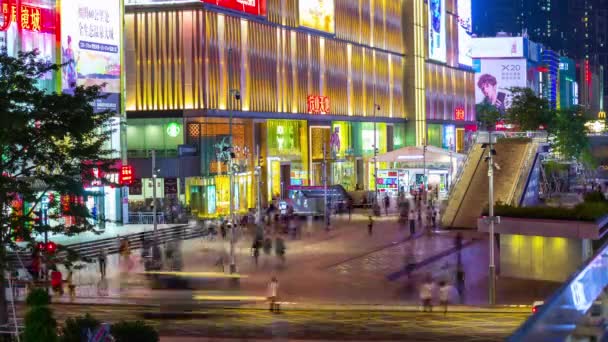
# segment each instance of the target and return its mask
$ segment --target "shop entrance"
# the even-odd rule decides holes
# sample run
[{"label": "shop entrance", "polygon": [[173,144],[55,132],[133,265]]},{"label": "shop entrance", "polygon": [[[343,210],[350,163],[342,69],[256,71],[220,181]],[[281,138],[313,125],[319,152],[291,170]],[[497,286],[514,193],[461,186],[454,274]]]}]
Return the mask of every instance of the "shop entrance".
[{"label": "shop entrance", "polygon": [[288,188],[291,184],[291,164],[289,163],[282,163],[280,167],[280,171],[281,193],[281,198],[284,199],[288,197]]}]

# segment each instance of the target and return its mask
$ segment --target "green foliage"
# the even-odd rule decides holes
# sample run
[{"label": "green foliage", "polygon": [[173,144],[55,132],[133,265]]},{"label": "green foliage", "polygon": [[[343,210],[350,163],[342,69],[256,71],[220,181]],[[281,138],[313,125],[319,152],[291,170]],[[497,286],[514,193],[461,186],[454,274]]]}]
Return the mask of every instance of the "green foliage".
[{"label": "green foliage", "polygon": [[537,131],[542,124],[548,131],[553,127],[553,122],[555,115],[554,111],[550,108],[549,101],[536,95],[532,89],[526,88],[515,87],[511,89],[512,95],[512,101],[511,106],[506,112],[507,121],[519,127],[521,131]]},{"label": "green foliage", "polygon": [[[115,161],[110,158],[111,152],[106,146],[112,132],[109,119],[115,114],[109,111],[96,112],[91,104],[103,97],[100,86],[76,87],[71,94],[47,92],[37,87],[40,78],[60,72],[61,66],[49,63],[39,57],[36,51],[19,53],[17,57],[10,56],[4,51],[0,51],[0,157],[0,207],[6,208],[0,211],[0,256],[5,255],[7,245],[14,250],[21,249],[13,242],[18,239],[34,245],[36,235],[56,232],[71,235],[86,231],[95,231],[95,226],[88,221],[90,214],[84,203],[71,203],[66,209],[60,204],[60,195],[85,196],[84,183],[92,181],[94,168],[102,174],[118,171],[111,168]],[[48,199],[47,214],[49,224],[34,224],[35,212],[40,210],[42,199]],[[6,321],[6,302],[0,299],[0,324]],[[13,203],[22,201],[29,203],[25,210],[4,210],[12,207]],[[59,217],[64,215],[74,216],[74,224],[66,225],[60,223]],[[0,258],[0,273],[4,271],[6,258]],[[103,177],[100,182],[108,183]],[[50,191],[54,191],[54,196],[50,196]]]},{"label": "green foliage", "polygon": [[500,113],[497,108],[488,101],[484,100],[483,102],[476,104],[476,111],[477,121],[481,129],[491,131],[495,130],[496,123],[500,117]]},{"label": "green foliage", "polygon": [[24,322],[25,328],[23,332],[23,341],[28,342],[37,342],[42,341],[49,342],[53,342],[57,341],[57,323],[53,316],[53,311],[49,308],[50,298],[44,289],[35,289],[31,291],[26,300],[28,310],[25,315]]},{"label": "green foliage", "polygon": [[[495,215],[498,216],[523,218],[538,219],[550,219],[572,221],[588,221],[593,222],[602,217],[608,214],[608,202],[584,202],[572,208],[552,207],[516,207],[499,203],[495,204]],[[487,215],[487,208],[484,213]]]},{"label": "green foliage", "polygon": [[586,129],[584,125],[586,120],[581,109],[579,107],[574,109],[568,109],[558,110],[555,120],[554,132],[555,138],[554,147],[561,155],[564,159],[581,159],[589,151],[590,147]]},{"label": "green foliage", "polygon": [[62,334],[60,338],[60,342],[81,342],[83,336],[86,336],[86,332],[90,329],[91,332],[93,332],[100,326],[101,322],[93,317],[87,313],[86,315],[79,317],[73,318],[69,318],[65,321],[64,325],[61,330]]},{"label": "green foliage", "polygon": [[157,331],[151,326],[142,321],[122,321],[112,325],[111,329],[111,333],[116,342],[159,342],[159,337]]},{"label": "green foliage", "polygon": [[599,191],[594,191],[592,192],[586,193],[584,196],[584,201],[587,202],[605,202],[607,201],[603,193]]}]

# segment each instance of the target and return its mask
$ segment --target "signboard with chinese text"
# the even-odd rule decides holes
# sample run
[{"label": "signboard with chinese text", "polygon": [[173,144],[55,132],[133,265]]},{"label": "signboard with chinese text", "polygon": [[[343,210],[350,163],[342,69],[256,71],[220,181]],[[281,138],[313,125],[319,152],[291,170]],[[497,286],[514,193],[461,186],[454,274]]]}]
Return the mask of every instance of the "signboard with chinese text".
[{"label": "signboard with chinese text", "polygon": [[307,112],[310,114],[330,114],[330,101],[327,96],[315,95],[307,95]]},{"label": "signboard with chinese text", "polygon": [[133,166],[129,165],[123,165],[121,168],[120,172],[120,176],[119,183],[122,185],[128,186],[132,184],[134,179]]},{"label": "signboard with chinese text", "polygon": [[465,119],[465,109],[462,107],[457,107],[454,112],[454,119],[458,121],[464,121]]},{"label": "signboard with chinese text", "polygon": [[97,100],[94,106],[97,111],[109,110],[119,112],[120,76],[121,69],[120,60],[120,29],[121,13],[119,0],[96,1],[80,0],[62,0],[61,5],[61,41],[62,63],[65,65],[62,70],[62,88],[64,92],[71,93],[75,87],[81,85],[88,86],[105,84],[103,91],[109,97]]},{"label": "signboard with chinese text", "polygon": [[299,25],[313,29],[330,33],[335,33],[334,14],[334,0],[301,0],[299,3]]},{"label": "signboard with chinese text", "polygon": [[0,3],[2,15],[2,21],[0,25],[0,31],[4,31],[8,29],[12,23],[17,23],[18,29],[35,32],[54,33],[55,31],[55,15],[53,9],[36,6],[29,4],[21,4],[17,5],[16,1],[2,0]]}]

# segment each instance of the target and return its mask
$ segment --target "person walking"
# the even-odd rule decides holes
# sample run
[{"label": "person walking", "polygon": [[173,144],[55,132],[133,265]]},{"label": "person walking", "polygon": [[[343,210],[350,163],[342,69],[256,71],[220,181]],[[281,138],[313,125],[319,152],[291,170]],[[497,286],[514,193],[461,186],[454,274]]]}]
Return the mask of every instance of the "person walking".
[{"label": "person walking", "polygon": [[349,218],[349,222],[351,221],[352,215],[353,206],[353,202],[352,198],[348,198],[347,203],[347,207]]},{"label": "person walking", "polygon": [[279,283],[276,277],[273,276],[269,284],[268,285],[268,294],[267,292],[269,303],[269,308],[270,312],[277,313],[279,313],[280,309],[279,303],[277,301],[278,297]]},{"label": "person walking", "polygon": [[369,215],[368,230],[368,234],[370,237],[373,233],[373,223],[374,225],[373,219],[371,215]]},{"label": "person walking", "polygon": [[258,261],[260,253],[261,241],[257,239],[255,239],[252,246],[252,256],[253,256],[256,267],[258,266]]},{"label": "person walking", "polygon": [[101,278],[105,278],[106,274],[106,269],[107,253],[104,247],[99,250],[98,257],[98,259],[99,267]]},{"label": "person walking", "polygon": [[458,263],[457,267],[456,276],[456,283],[457,289],[461,303],[464,303],[465,299],[465,273],[461,263]]},{"label": "person walking", "polygon": [[386,216],[388,216],[388,212],[390,205],[390,198],[388,194],[389,193],[387,193],[384,198],[384,202],[385,212]]},{"label": "person walking", "polygon": [[413,209],[411,209],[408,218],[410,229],[410,236],[413,236],[415,233],[416,229],[415,227],[416,223],[416,219],[415,214]]},{"label": "person walking", "polygon": [[434,229],[438,228],[437,227],[436,221],[437,217],[437,211],[432,205],[431,209],[431,213],[432,227]]},{"label": "person walking", "polygon": [[420,299],[422,303],[423,308],[423,312],[432,312],[432,306],[433,286],[434,288],[433,283],[430,277],[429,276],[421,286],[420,291]]},{"label": "person walking", "polygon": [[440,305],[443,306],[444,310],[444,315],[446,315],[449,302],[449,298],[451,291],[451,286],[448,282],[444,281],[442,281],[438,284],[440,285],[439,291],[439,295]]}]

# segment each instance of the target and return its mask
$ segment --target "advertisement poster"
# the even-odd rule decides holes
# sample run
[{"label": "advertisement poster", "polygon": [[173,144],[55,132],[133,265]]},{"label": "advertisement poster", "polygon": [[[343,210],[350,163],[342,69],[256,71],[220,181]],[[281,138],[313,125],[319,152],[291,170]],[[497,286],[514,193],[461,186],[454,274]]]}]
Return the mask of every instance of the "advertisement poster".
[{"label": "advertisement poster", "polygon": [[514,87],[526,87],[527,83],[527,78],[526,59],[481,59],[476,66],[475,74],[476,88],[476,103],[480,103],[486,100],[495,105],[501,114],[504,114],[506,110],[510,107],[511,99],[511,93],[510,89]]},{"label": "advertisement poster", "polygon": [[129,185],[129,194],[132,195],[142,195],[142,179],[140,178],[134,178],[133,181],[131,185]]},{"label": "advertisement poster", "polygon": [[446,37],[445,14],[445,0],[428,0],[429,12],[428,18],[429,40],[429,58],[441,62],[446,62]]},{"label": "advertisement poster", "polygon": [[472,39],[472,58],[494,58],[517,57],[524,57],[524,41],[522,37],[492,37],[490,38],[478,38]]},{"label": "advertisement poster", "polygon": [[330,33],[335,33],[334,20],[334,0],[307,0],[305,1],[299,1],[299,25],[313,29]]},{"label": "advertisement poster", "polygon": [[165,195],[175,195],[178,193],[178,189],[177,178],[165,178],[164,181],[164,191]]},{"label": "advertisement poster", "polygon": [[471,0],[457,0],[458,26],[458,47],[459,51],[458,60],[458,64],[466,66],[472,66],[472,27],[471,4]]},{"label": "advertisement poster", "polygon": [[79,0],[62,0],[61,5],[61,41],[62,63],[66,64],[62,70],[62,86],[64,92],[69,93],[77,86],[105,85],[103,91],[109,97],[97,101],[94,105],[96,111],[109,110],[119,112],[120,76],[121,67],[120,62],[120,0],[97,1]]}]

